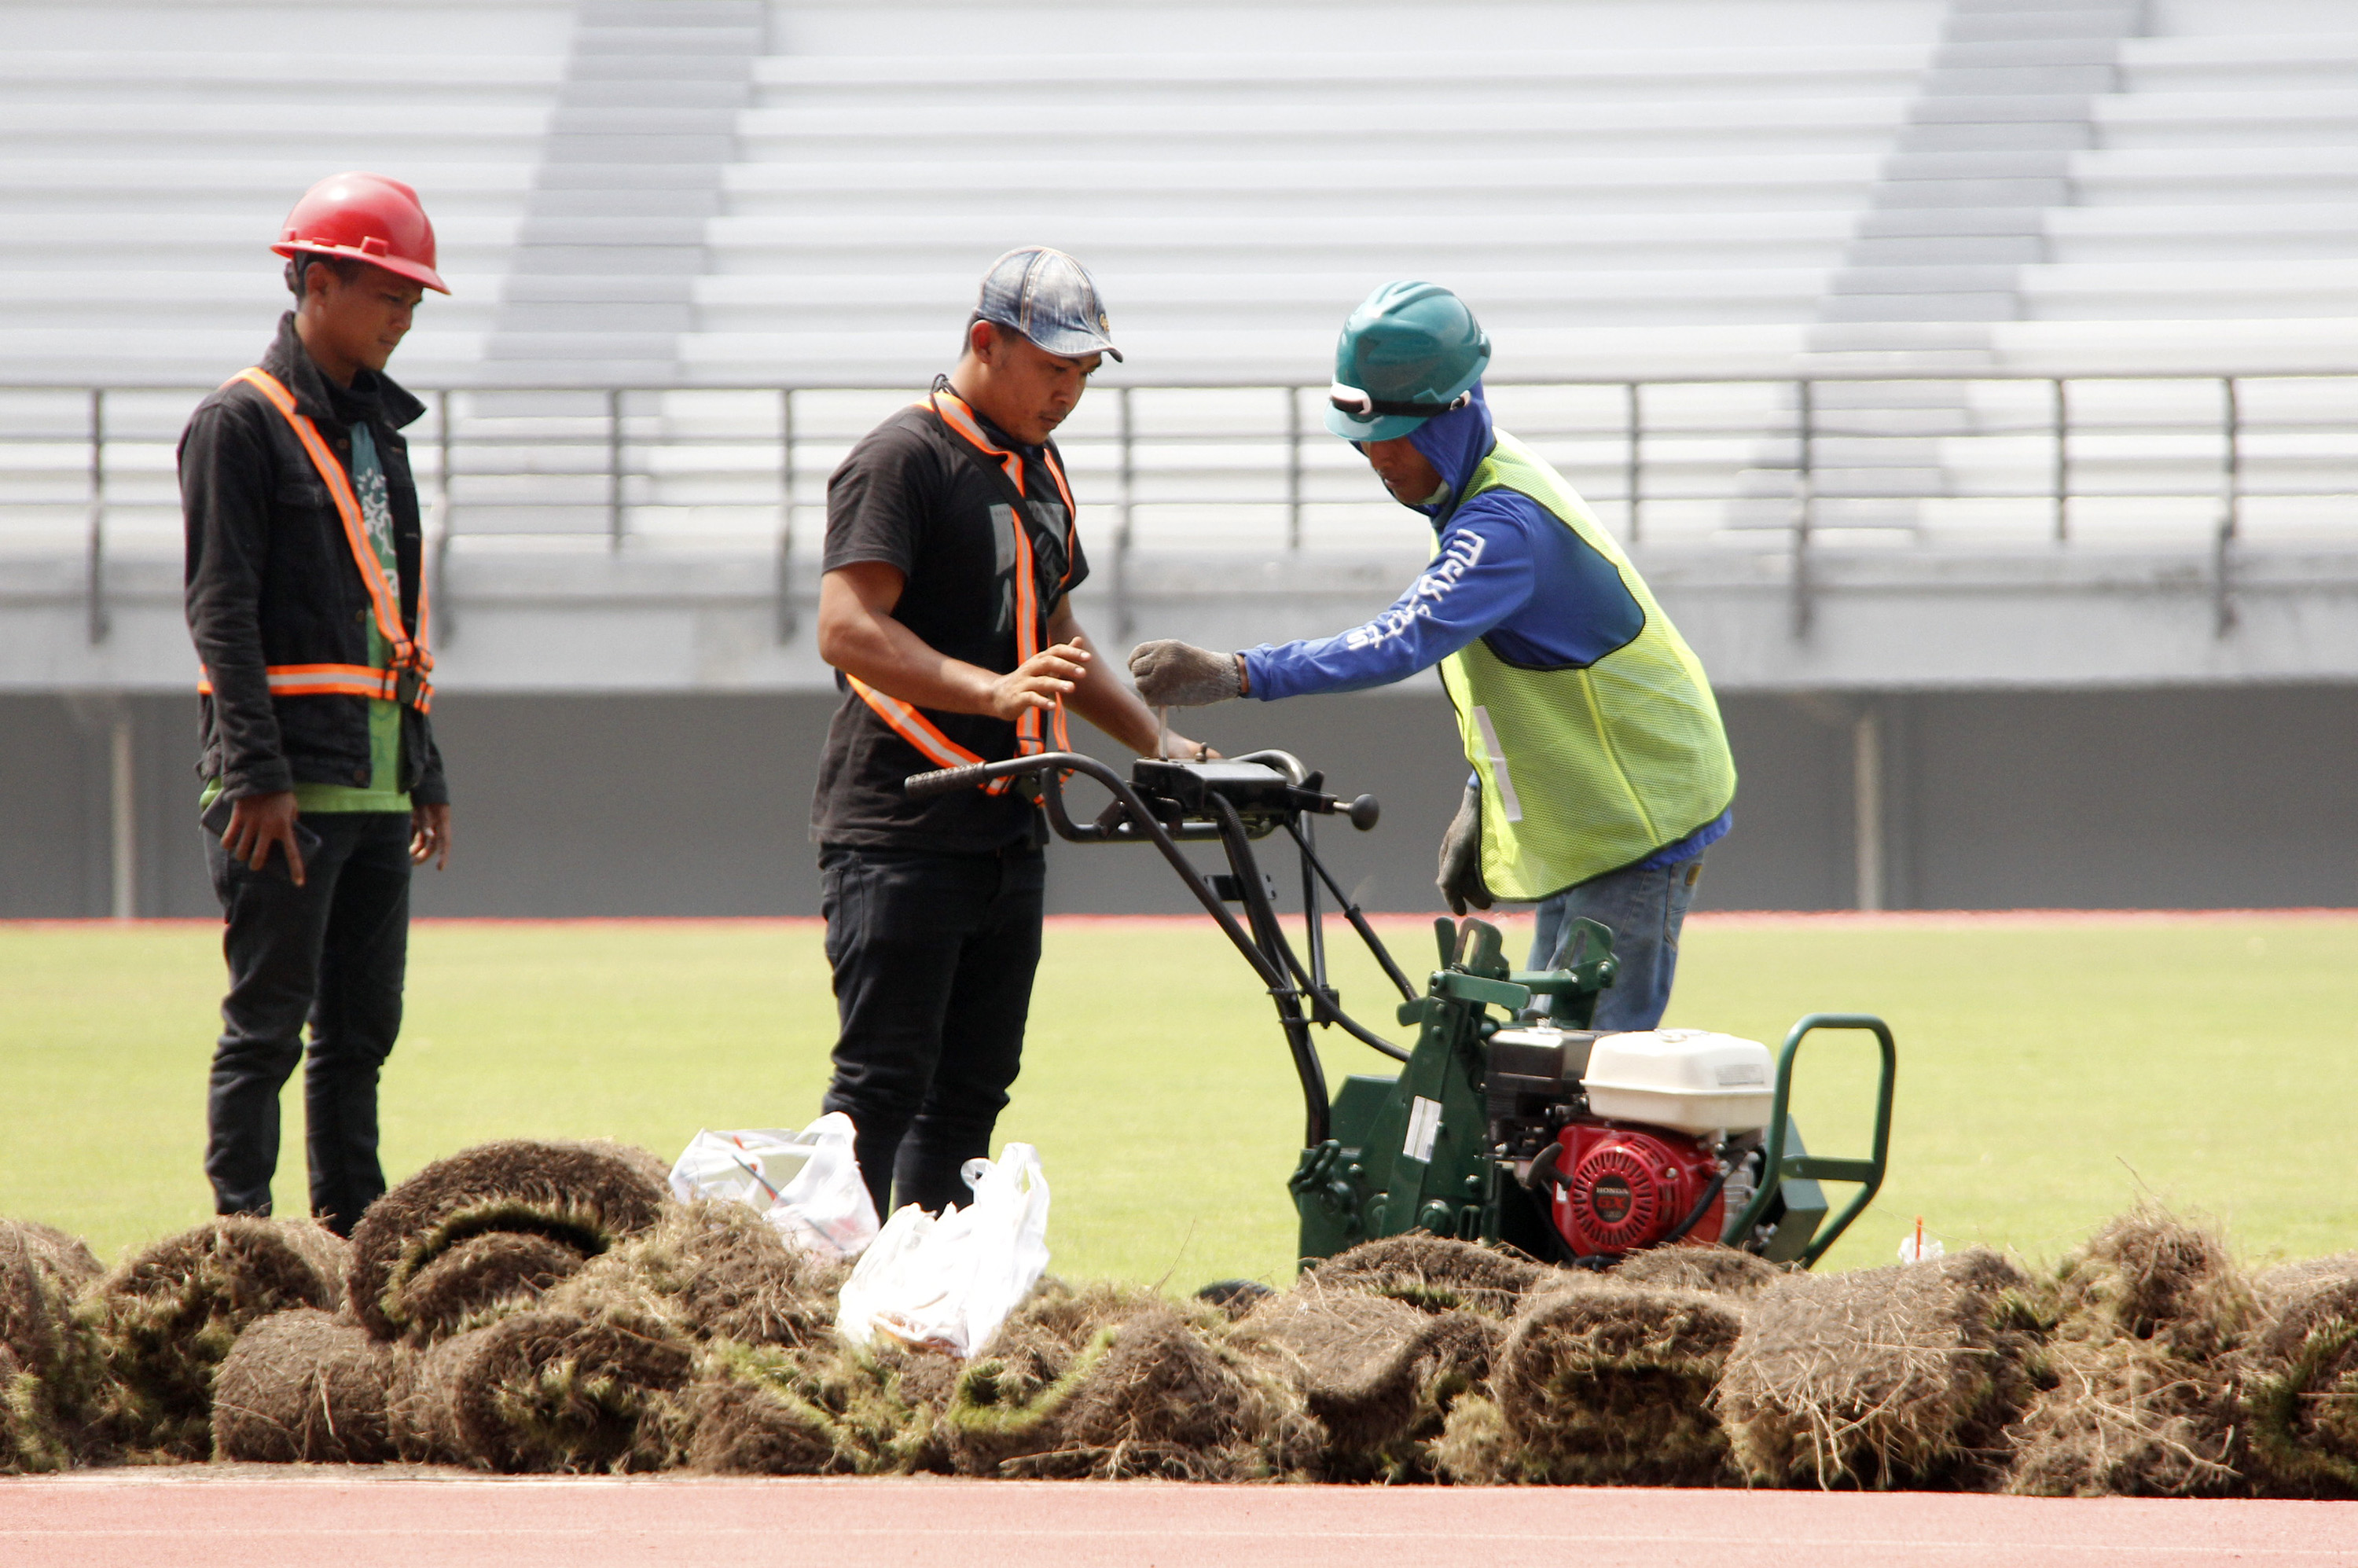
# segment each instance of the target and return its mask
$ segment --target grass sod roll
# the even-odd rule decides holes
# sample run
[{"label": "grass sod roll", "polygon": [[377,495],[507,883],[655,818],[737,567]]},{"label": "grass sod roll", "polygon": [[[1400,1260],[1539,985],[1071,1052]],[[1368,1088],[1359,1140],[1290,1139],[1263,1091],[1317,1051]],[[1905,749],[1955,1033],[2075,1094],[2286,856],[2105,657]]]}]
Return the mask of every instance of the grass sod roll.
[{"label": "grass sod roll", "polygon": [[1711,1486],[1734,1481],[1728,1442],[1711,1406],[1714,1388],[1744,1326],[1741,1308],[1726,1297],[1623,1284],[1607,1280],[1529,1297],[1509,1325],[1492,1368],[1488,1385],[1511,1445],[1499,1479],[1579,1485]]},{"label": "grass sod roll", "polygon": [[587,1260],[571,1246],[534,1232],[486,1231],[451,1246],[413,1274],[400,1290],[402,1315],[406,1319],[401,1340],[415,1348],[426,1348],[438,1341],[530,1305],[551,1287],[579,1271]]},{"label": "grass sod roll", "polygon": [[1120,1323],[1162,1304],[1158,1295],[1143,1288],[1098,1283],[1076,1289],[1052,1276],[1042,1280],[977,1356],[959,1368],[942,1421],[948,1460],[959,1474],[999,1476],[1002,1463],[1022,1454],[1042,1452],[1055,1445],[1058,1418],[1089,1370],[1105,1353]]},{"label": "grass sod roll", "polygon": [[2248,1424],[2242,1405],[2246,1342],[2261,1319],[2257,1294],[2216,1230],[2147,1204],[2108,1222],[2058,1268],[2054,1327],[2035,1367],[2041,1387],[2008,1435],[2013,1450],[2008,1491],[2042,1496],[2234,1496],[2249,1494]]},{"label": "grass sod roll", "polygon": [[672,1163],[652,1150],[642,1145],[604,1138],[590,1138],[565,1141],[570,1146],[611,1156],[632,1167],[657,1186],[669,1192]]},{"label": "grass sod roll", "polygon": [[1180,1311],[1161,1303],[1103,1330],[1068,1376],[1069,1391],[1043,1433],[1053,1440],[1001,1461],[1001,1475],[1065,1479],[1154,1478],[1192,1481],[1249,1481],[1303,1476],[1317,1458],[1321,1436],[1298,1395],[1222,1341],[1223,1314]]},{"label": "grass sod roll", "polygon": [[1484,1393],[1468,1393],[1452,1403],[1441,1436],[1431,1445],[1430,1454],[1437,1478],[1457,1485],[1486,1486],[1507,1484],[1520,1477],[1514,1464],[1515,1444],[1497,1401]]},{"label": "grass sod roll", "polygon": [[68,1468],[73,1462],[73,1454],[49,1382],[24,1367],[12,1351],[0,1345],[0,1475],[51,1472]]},{"label": "grass sod roll", "polygon": [[95,1348],[86,1325],[75,1314],[75,1297],[103,1272],[96,1259],[81,1240],[38,1223],[0,1219],[0,1473],[53,1471],[71,1464],[77,1392],[95,1384]]},{"label": "grass sod roll", "polygon": [[694,1433],[687,1459],[690,1468],[712,1474],[774,1475],[901,1474],[950,1468],[938,1424],[959,1363],[937,1353],[886,1347],[873,1352],[834,1340],[804,1350],[720,1342],[708,1352],[691,1400]]},{"label": "grass sod roll", "polygon": [[331,1312],[342,1299],[338,1279],[346,1249],[341,1241],[311,1221],[240,1217],[217,1219],[164,1239],[128,1260],[90,1289],[79,1309],[97,1352],[99,1380],[75,1392],[92,1456],[197,1461],[209,1457],[212,1445],[211,1409],[215,1371],[246,1327],[276,1312],[301,1306]]},{"label": "grass sod roll", "polygon": [[1262,1300],[1228,1335],[1229,1342],[1298,1393],[1325,1433],[1315,1471],[1325,1481],[1427,1480],[1434,1473],[1430,1451],[1455,1400],[1487,1376],[1499,1329],[1495,1321],[1467,1312],[1425,1313],[1390,1298],[1304,1285],[1300,1291]]},{"label": "grass sod roll", "polygon": [[1714,1400],[1742,1474],[1768,1485],[1991,1488],[2001,1481],[2008,1456],[2001,1435],[2034,1391],[2027,1364],[2038,1351],[2040,1309],[2031,1279],[1996,1253],[1979,1248],[1940,1260],[1834,1275],[1795,1274],[1779,1281],[1747,1305],[1742,1332],[1724,1368]]},{"label": "grass sod roll", "polygon": [[2237,1364],[2190,1361],[2147,1341],[2119,1339],[2066,1342],[2050,1346],[2044,1358],[2044,1387],[2007,1434],[2013,1455],[2006,1490],[2018,1495],[2057,1497],[2213,1497],[2250,1495]]},{"label": "grass sod roll", "polygon": [[2255,1335],[2247,1357],[2244,1400],[2250,1435],[2249,1464],[2266,1494],[2343,1498],[2358,1497],[2358,1252],[2272,1270],[2255,1282],[2268,1320]]},{"label": "grass sod roll", "polygon": [[1391,1298],[1428,1312],[1472,1311],[1502,1319],[1511,1315],[1526,1292],[1561,1272],[1514,1251],[1413,1231],[1363,1243],[1314,1267],[1305,1276],[1325,1291],[1354,1291]]},{"label": "grass sod roll", "polygon": [[[437,1260],[475,1238],[496,1232],[535,1236],[586,1259],[600,1255],[621,1239],[652,1228],[668,1200],[667,1189],[653,1173],[652,1163],[609,1146],[515,1140],[482,1144],[427,1165],[373,1203],[354,1229],[349,1283],[353,1312],[380,1339],[409,1337],[423,1320],[407,1293]],[[451,1292],[438,1292],[436,1311],[449,1313]]]},{"label": "grass sod roll", "polygon": [[2252,1278],[2253,1290],[2266,1310],[2282,1311],[2313,1291],[2358,1277],[2358,1250],[2281,1264],[2265,1271]]},{"label": "grass sod roll", "polygon": [[2252,1281],[2234,1262],[2219,1230],[2147,1203],[2109,1221],[2064,1260],[2057,1271],[2059,1335],[2070,1338],[2124,1337],[2156,1343],[2176,1357],[2209,1359],[2234,1348],[2256,1321],[2258,1304]]},{"label": "grass sod roll", "polygon": [[352,1322],[313,1309],[296,1309],[265,1316],[241,1334],[216,1374],[211,1417],[215,1459],[276,1463],[382,1464],[398,1457],[389,1417],[396,1353]]},{"label": "grass sod roll", "polygon": [[695,1368],[692,1348],[657,1324],[590,1320],[565,1313],[529,1309],[444,1340],[427,1352],[403,1352],[394,1384],[392,1422],[397,1452],[406,1461],[460,1465],[502,1473],[593,1474],[653,1471],[682,1464],[689,1437],[687,1392]]},{"label": "grass sod roll", "polygon": [[795,1249],[755,1209],[735,1201],[703,1200],[666,1206],[654,1228],[625,1240],[582,1268],[549,1296],[550,1307],[589,1314],[615,1311],[659,1318],[693,1338],[798,1349],[829,1342],[840,1289],[850,1265]]},{"label": "grass sod roll", "polygon": [[1610,1277],[1628,1285],[1695,1292],[1747,1300],[1758,1295],[1791,1271],[1739,1249],[1718,1245],[1689,1246],[1682,1245],[1642,1250],[1623,1260],[1612,1271]]}]

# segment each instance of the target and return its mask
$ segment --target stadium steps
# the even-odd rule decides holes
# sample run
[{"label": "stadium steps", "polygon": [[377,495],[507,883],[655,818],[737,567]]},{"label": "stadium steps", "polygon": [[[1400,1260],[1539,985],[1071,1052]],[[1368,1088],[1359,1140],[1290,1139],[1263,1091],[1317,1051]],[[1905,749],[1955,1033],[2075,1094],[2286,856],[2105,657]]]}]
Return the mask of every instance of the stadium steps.
[{"label": "stadium steps", "polygon": [[667,383],[678,379],[676,341],[693,323],[692,281],[705,265],[705,225],[718,211],[720,175],[733,157],[735,120],[747,101],[750,64],[760,49],[766,17],[756,0],[582,0],[566,70],[486,355],[489,378],[525,384]]},{"label": "stadium steps", "polygon": [[[1783,358],[1822,292],[1923,58],[1912,42],[1736,49],[1668,43],[1645,48],[1411,55],[1349,52],[1133,53],[1090,58],[784,56],[761,61],[728,184],[729,211],[710,228],[711,270],[697,286],[700,332],[687,351],[699,368],[796,362],[847,379],[920,375],[938,364],[990,255],[1027,239],[1071,248],[1096,271],[1131,361],[1125,379],[1300,377],[1324,361],[1336,313],[1387,276],[1435,276],[1466,291],[1527,374],[1562,372],[1566,356],[1536,349],[1595,329],[1620,340],[1656,330],[1694,347],[1728,328],[1719,350]],[[993,151],[987,175],[943,124],[1049,122],[1066,127],[1055,141]],[[1412,143],[1368,156],[1368,126],[1417,124]]]},{"label": "stadium steps", "polygon": [[438,222],[442,269],[459,294],[431,297],[403,355],[400,373],[428,384],[462,373],[479,362],[560,79],[573,0],[493,0],[395,19],[373,7],[350,4],[128,6],[18,1],[0,10],[0,129],[14,155],[0,161],[0,371],[6,378],[209,385],[260,351],[287,297],[266,247],[297,193],[325,175],[347,168],[374,169],[418,185]]}]

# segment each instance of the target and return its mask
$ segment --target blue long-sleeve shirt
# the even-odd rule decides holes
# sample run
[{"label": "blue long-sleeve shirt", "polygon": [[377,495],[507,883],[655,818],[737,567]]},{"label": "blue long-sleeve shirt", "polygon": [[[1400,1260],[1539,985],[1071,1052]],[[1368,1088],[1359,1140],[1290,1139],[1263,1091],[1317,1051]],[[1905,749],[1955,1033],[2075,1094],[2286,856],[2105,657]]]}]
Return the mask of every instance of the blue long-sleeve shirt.
[{"label": "blue long-sleeve shirt", "polygon": [[[1433,519],[1439,535],[1437,554],[1390,609],[1363,624],[1327,637],[1257,646],[1245,652],[1250,695],[1264,701],[1315,693],[1350,692],[1391,684],[1430,667],[1480,637],[1498,658],[1514,666],[1541,670],[1584,667],[1636,638],[1645,614],[1615,564],[1528,496],[1508,490],[1488,490],[1459,507],[1453,503],[1495,441],[1495,428],[1479,385],[1466,408],[1426,421],[1409,438],[1442,475],[1445,489],[1439,503],[1417,507]],[[1721,817],[1647,858],[1641,869],[1673,864],[1691,859],[1726,832],[1732,816]]]}]

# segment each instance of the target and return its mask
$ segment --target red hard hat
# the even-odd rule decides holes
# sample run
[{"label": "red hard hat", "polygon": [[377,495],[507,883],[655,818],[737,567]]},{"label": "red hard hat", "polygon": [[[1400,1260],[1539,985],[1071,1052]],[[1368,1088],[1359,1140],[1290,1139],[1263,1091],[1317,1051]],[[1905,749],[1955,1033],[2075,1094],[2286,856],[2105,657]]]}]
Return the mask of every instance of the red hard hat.
[{"label": "red hard hat", "polygon": [[289,214],[274,254],[289,257],[299,252],[362,260],[448,295],[450,291],[435,270],[436,244],[433,228],[411,186],[380,175],[352,171],[322,180],[307,191]]}]

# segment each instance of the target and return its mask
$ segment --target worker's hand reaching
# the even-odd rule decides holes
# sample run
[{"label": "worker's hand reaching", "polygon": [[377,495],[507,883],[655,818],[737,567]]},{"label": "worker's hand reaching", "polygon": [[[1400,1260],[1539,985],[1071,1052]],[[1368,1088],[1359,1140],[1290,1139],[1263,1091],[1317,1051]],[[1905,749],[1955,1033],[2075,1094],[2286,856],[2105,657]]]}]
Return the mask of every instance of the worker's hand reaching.
[{"label": "worker's hand reaching", "polygon": [[1477,785],[1468,784],[1457,815],[1444,835],[1440,849],[1437,886],[1454,914],[1463,916],[1469,907],[1487,911],[1494,901],[1482,878],[1480,867],[1480,793]]},{"label": "worker's hand reaching", "polygon": [[996,679],[990,687],[990,716],[1008,721],[1019,720],[1027,710],[1053,708],[1060,698],[1070,696],[1085,674],[1085,667],[1092,654],[1076,642],[1065,642],[1048,647],[1022,663],[1015,670]]},{"label": "worker's hand reaching", "polygon": [[1141,697],[1150,705],[1159,707],[1199,707],[1245,695],[1243,663],[1238,655],[1198,648],[1180,641],[1165,639],[1141,643],[1133,651],[1129,664]]}]

